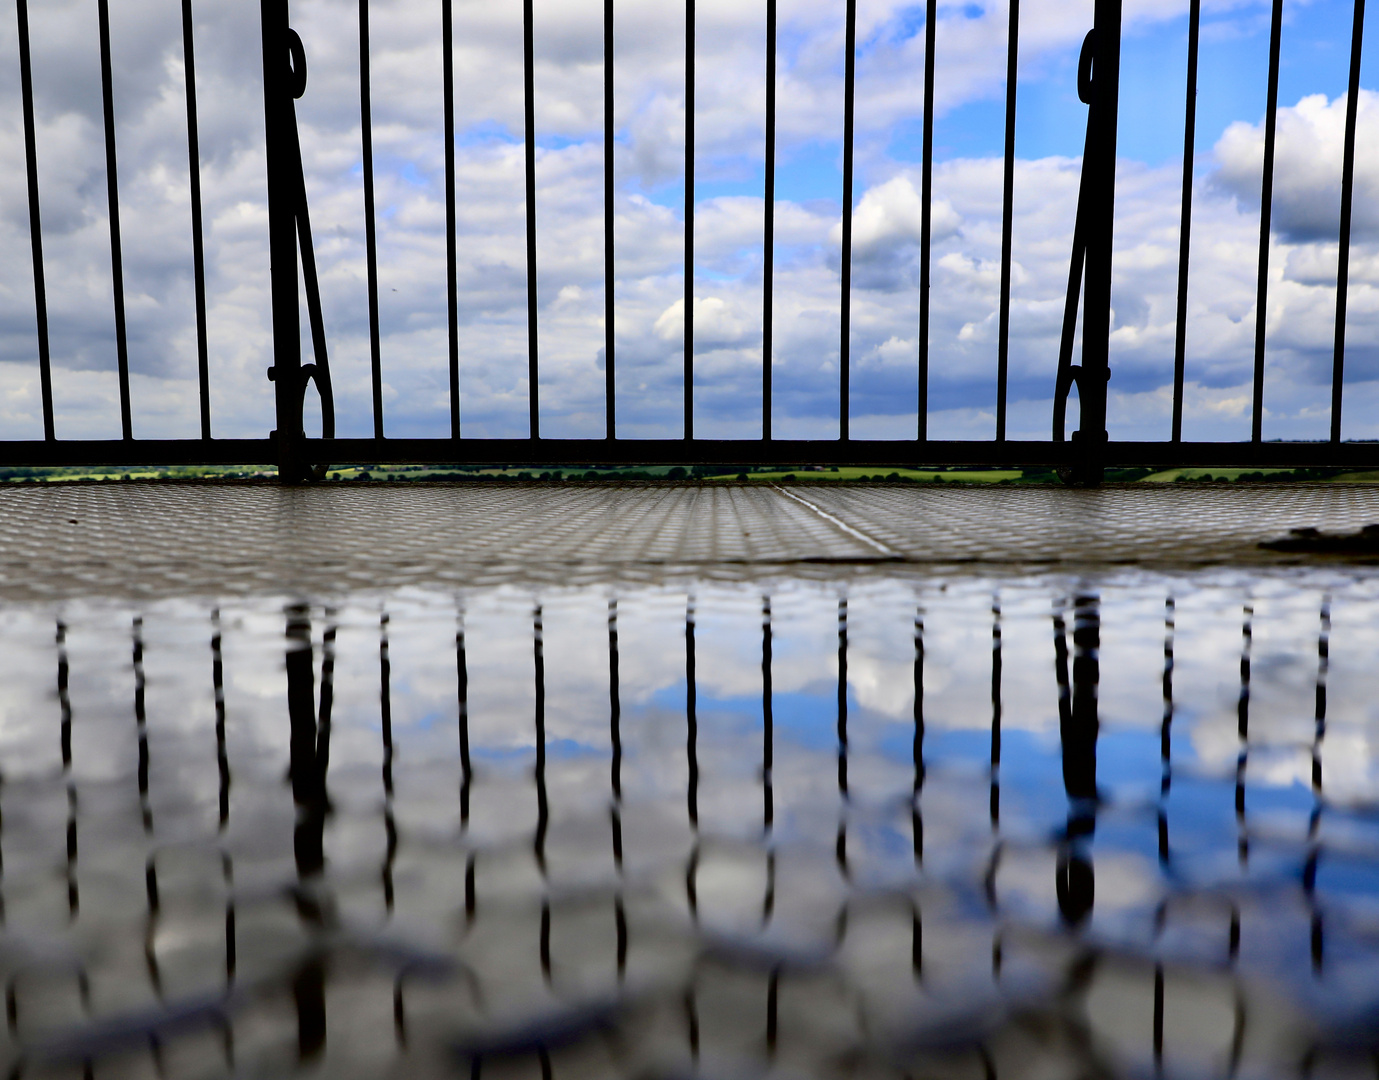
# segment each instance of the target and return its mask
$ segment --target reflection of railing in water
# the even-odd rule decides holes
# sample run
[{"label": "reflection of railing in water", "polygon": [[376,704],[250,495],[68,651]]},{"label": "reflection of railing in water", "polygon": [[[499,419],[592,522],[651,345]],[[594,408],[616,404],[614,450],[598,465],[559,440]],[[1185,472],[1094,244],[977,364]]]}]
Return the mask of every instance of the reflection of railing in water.
[{"label": "reflection of railing in water", "polygon": [[1093,909],[1095,880],[1090,847],[1096,824],[1097,799],[1096,772],[1096,745],[1099,727],[1097,712],[1100,634],[1099,602],[1097,596],[1081,594],[1074,596],[1072,676],[1069,680],[1066,626],[1061,603],[1053,615],[1056,674],[1059,691],[1060,737],[1064,786],[1069,804],[1065,831],[1058,858],[1057,893],[1059,908],[1066,923],[1074,927],[1085,921]]},{"label": "reflection of railing in water", "polygon": [[[289,776],[296,812],[293,846],[297,880],[293,898],[298,916],[312,933],[330,932],[338,920],[326,874],[325,837],[332,810],[328,792],[336,630],[330,611],[318,646],[313,646],[311,611],[295,605],[285,611]],[[1072,597],[1072,646],[1069,650],[1066,604],[1055,608],[1053,620],[1067,822],[1057,853],[1057,892],[1061,916],[1072,928],[1088,921],[1095,903],[1095,877],[1090,849],[1097,822],[1098,687],[1100,682],[1101,602],[1094,590],[1080,589]],[[1325,852],[1319,829],[1323,803],[1321,753],[1326,727],[1332,603],[1327,597],[1319,609],[1314,733],[1310,754],[1313,802],[1300,881],[1310,911],[1313,973],[1321,977],[1324,957],[1324,913],[1317,892],[1318,867]],[[626,976],[630,933],[622,886],[622,786],[623,744],[617,604],[614,598],[607,608],[610,741],[610,828],[619,884],[612,896],[618,982]],[[767,870],[761,910],[762,925],[772,921],[775,906],[773,651],[772,604],[768,594],[761,600],[762,832]],[[387,911],[393,910],[399,834],[394,815],[391,617],[384,612],[378,620],[379,696],[385,850],[379,878]],[[688,781],[685,812],[695,839],[684,871],[686,898],[692,913],[698,910],[696,875],[704,854],[698,819],[698,701],[695,608],[691,603],[684,618]],[[55,637],[63,780],[68,796],[66,884],[72,921],[80,914],[77,872],[78,796],[74,777],[68,627],[59,622]],[[532,613],[535,761],[532,774],[539,810],[531,851],[544,875],[552,810],[548,799],[544,616],[539,605]],[[322,1053],[327,1039],[327,964],[313,954],[290,974],[290,991],[297,1012],[298,1052],[303,1061]],[[1160,797],[1156,810],[1160,860],[1171,865],[1167,800],[1172,788],[1173,673],[1177,610],[1171,597],[1164,602]],[[840,811],[836,850],[839,873],[850,875],[847,847],[850,793],[848,782],[848,604],[840,598],[837,608],[837,756]],[[1002,658],[1001,602],[992,602],[990,801],[993,856],[986,884],[994,915],[1002,915],[995,880],[1001,842],[999,813]],[[1255,611],[1247,604],[1242,632],[1238,718],[1241,747],[1235,787],[1238,851],[1248,861],[1250,850],[1245,803]],[[140,814],[148,831],[154,822],[144,663],[147,646],[144,620],[135,618],[131,628]],[[226,744],[225,674],[220,615],[213,611],[210,619],[220,834],[230,817],[231,772]],[[921,800],[926,778],[924,750],[924,610],[914,615],[914,858],[922,866],[924,856]],[[158,848],[151,845],[146,864],[145,955],[149,984],[161,1001],[165,986],[154,939],[163,914]],[[459,735],[462,749],[461,822],[467,829],[472,788],[465,625],[462,617],[455,636]],[[777,963],[764,973],[766,1045],[773,1055],[778,1044],[780,996],[791,972]],[[1173,981],[1159,961],[1153,965],[1153,1059],[1163,1061],[1166,1001]],[[236,982],[236,924],[230,856],[225,853],[225,985],[228,992]],[[539,941],[542,975],[549,986],[557,980],[551,929],[561,901],[545,896],[540,907]],[[684,998],[685,1037],[693,1050],[703,1035],[693,976]],[[1220,913],[1229,919],[1228,957],[1234,966],[1241,952],[1241,914],[1235,902],[1223,896]],[[917,899],[912,905],[912,966],[917,979],[924,973],[923,918]],[[476,856],[471,848],[466,863],[465,910],[471,928],[478,918]],[[6,992],[10,1032],[17,1032],[23,1011],[23,980],[11,977]],[[394,1019],[399,1047],[407,1036],[406,986],[400,974],[394,985]],[[1237,998],[1231,1057],[1239,1063],[1245,1029],[1245,999]],[[847,935],[849,902],[845,899],[836,919],[839,944]],[[993,976],[1001,978],[1000,921],[993,945]],[[1167,900],[1158,912],[1157,929],[1162,933],[1174,914]],[[233,1049],[233,1024],[227,1016],[224,1028],[227,1061]],[[83,969],[76,977],[90,1014],[89,982]],[[319,691],[313,661],[320,648]]]}]

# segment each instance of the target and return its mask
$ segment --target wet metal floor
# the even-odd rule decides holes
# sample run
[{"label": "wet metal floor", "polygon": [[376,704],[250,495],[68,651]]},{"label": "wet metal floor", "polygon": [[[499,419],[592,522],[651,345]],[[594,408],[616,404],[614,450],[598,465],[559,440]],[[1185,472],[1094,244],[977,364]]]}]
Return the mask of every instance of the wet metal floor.
[{"label": "wet metal floor", "polygon": [[1043,487],[835,485],[390,484],[306,487],[135,483],[0,488],[0,595],[19,599],[103,593],[146,595],[340,590],[376,586],[643,578],[678,569],[729,577],[770,567],[873,563],[1174,566],[1296,563],[1300,558],[1261,550],[1258,544],[1303,527],[1349,532],[1379,520],[1379,486],[1327,484],[1114,485],[1095,491]]}]

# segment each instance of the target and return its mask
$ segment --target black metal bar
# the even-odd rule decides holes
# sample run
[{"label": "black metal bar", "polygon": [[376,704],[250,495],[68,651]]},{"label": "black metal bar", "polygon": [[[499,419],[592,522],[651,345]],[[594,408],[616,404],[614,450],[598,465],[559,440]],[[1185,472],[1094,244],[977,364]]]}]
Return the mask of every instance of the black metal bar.
[{"label": "black metal bar", "polygon": [[1009,332],[1012,244],[1015,135],[1018,63],[1019,0],[1010,0],[1008,30],[1003,178],[1001,263],[998,320],[998,348],[996,426],[996,440],[1001,443],[1006,439]]},{"label": "black metal bar", "polygon": [[773,298],[776,166],[776,86],[777,64],[777,0],[767,0],[766,17],[765,144],[763,271],[762,408],[762,438],[766,441],[772,440],[772,364],[774,337],[774,309]]},{"label": "black metal bar", "polygon": [[920,305],[919,326],[917,427],[917,439],[922,442],[927,439],[928,388],[929,372],[932,211],[932,173],[937,0],[926,0],[925,56],[921,178]]},{"label": "black metal bar", "polygon": [[98,0],[98,13],[108,204],[115,328],[120,399],[122,439],[132,439],[126,319],[119,206],[118,176],[114,118],[113,88],[108,0]]},{"label": "black metal bar", "polygon": [[1082,365],[1078,382],[1081,425],[1073,437],[1081,452],[1074,476],[1083,483],[1098,484],[1103,476],[1108,436],[1106,424],[1113,248],[1115,180],[1122,0],[1095,0],[1093,72],[1088,121],[1088,153],[1083,166],[1089,198],[1085,228],[1085,263]]},{"label": "black metal bar", "polygon": [[1273,0],[1271,22],[1269,63],[1261,194],[1260,234],[1258,264],[1252,410],[1252,442],[1262,442],[1262,425],[1269,255],[1271,226],[1278,90],[1283,0]]},{"label": "black metal bar", "polygon": [[457,440],[461,435],[458,335],[457,218],[456,195],[453,28],[453,0],[442,0],[442,28],[445,164],[447,267],[448,342],[451,436]]},{"label": "black metal bar", "polygon": [[856,0],[846,1],[843,157],[841,263],[840,353],[839,358],[840,398],[839,408],[840,440],[846,442],[850,437],[850,338],[854,156],[856,30]]},{"label": "black metal bar", "polygon": [[203,223],[199,153],[199,138],[193,26],[191,0],[182,0],[182,18],[187,124],[194,282],[197,334],[198,374],[201,438],[211,438],[210,419],[207,319],[205,285]]},{"label": "black metal bar", "polygon": [[1190,0],[1182,186],[1177,289],[1172,429],[1172,442],[1181,442],[1185,365],[1187,308],[1195,141],[1197,82],[1201,0]]},{"label": "black metal bar", "polygon": [[[1080,381],[1080,368],[1072,364],[1075,342],[1078,305],[1084,277],[1088,226],[1093,200],[1091,189],[1092,170],[1087,166],[1093,157],[1093,130],[1090,111],[1084,140],[1083,167],[1081,174],[1061,333],[1052,422],[1052,437],[1057,443],[1065,440],[1067,399],[1073,386]],[[1095,31],[1091,31],[1084,40],[1082,50],[1085,55],[1095,39]]]},{"label": "black metal bar", "polygon": [[49,334],[36,149],[36,144],[27,0],[16,0],[26,162],[30,234],[35,296],[35,309],[41,388],[44,438],[51,441],[55,438],[53,412]]},{"label": "black metal bar", "polygon": [[536,196],[534,90],[534,35],[533,0],[523,0],[523,33],[526,225],[529,413],[529,436],[533,441],[539,439],[538,333],[536,234]]},{"label": "black metal bar", "polygon": [[685,11],[685,146],[684,189],[683,356],[683,428],[685,441],[694,439],[693,425],[694,265],[695,92],[695,0],[686,0]]},{"label": "black metal bar", "polygon": [[[323,438],[332,439],[335,433],[333,399],[318,278],[315,261],[303,162],[295,114],[295,105],[289,100],[290,125],[288,131],[290,154],[290,178],[293,188],[295,223],[300,246],[302,281],[304,289],[315,363],[301,367],[297,391],[296,431],[303,436],[302,415],[307,379],[315,383],[320,399]],[[299,38],[294,31],[288,31],[295,55],[301,58],[303,66],[293,96],[304,94],[306,84],[305,55]]]},{"label": "black metal bar", "polygon": [[[269,453],[258,459],[277,463],[280,477],[292,482],[300,478],[302,467],[299,457],[303,440],[301,420],[301,353],[298,279],[297,180],[294,174],[297,151],[292,83],[296,80],[289,63],[292,34],[288,24],[287,0],[260,0],[261,9],[265,124],[265,141],[273,334],[273,354],[269,377],[274,381],[276,429],[270,440]],[[202,444],[203,457],[210,452],[210,444]]]},{"label": "black metal bar", "polygon": [[369,307],[371,379],[374,438],[384,439],[383,418],[380,330],[379,320],[376,227],[371,105],[369,0],[359,0],[359,57],[361,133],[368,303]]},{"label": "black metal bar", "polygon": [[[527,439],[389,438],[385,443],[370,438],[305,439],[299,448],[304,461],[335,465],[352,462],[453,464],[463,466],[534,468],[565,466],[730,465],[817,465],[1032,468],[1071,465],[1077,460],[1077,444],[1030,440],[929,440],[921,448],[891,440],[774,440],[767,442],[701,438],[688,447],[682,439],[628,440],[543,439],[537,448]],[[254,467],[271,466],[278,458],[280,443],[272,439],[186,440],[54,440],[0,440],[0,467],[48,467],[78,465],[115,467],[212,465]],[[1116,466],[1164,468],[1184,467],[1270,469],[1318,468],[1379,469],[1379,442],[1209,442],[1119,441],[1105,444],[1105,459]]]},{"label": "black metal bar", "polygon": [[1351,235],[1356,127],[1364,17],[1365,0],[1355,0],[1352,34],[1345,128],[1341,195],[1334,352],[1333,359],[1330,439],[1332,443],[1340,443],[1348,292],[1349,254]]},{"label": "black metal bar", "polygon": [[605,438],[616,439],[615,324],[615,142],[614,53],[614,0],[604,0],[603,16],[604,20],[604,198],[605,372]]}]

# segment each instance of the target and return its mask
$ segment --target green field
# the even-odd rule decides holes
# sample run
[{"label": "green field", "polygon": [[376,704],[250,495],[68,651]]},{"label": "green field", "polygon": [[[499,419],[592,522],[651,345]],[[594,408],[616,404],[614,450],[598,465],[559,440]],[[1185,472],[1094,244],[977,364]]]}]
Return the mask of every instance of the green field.
[{"label": "green field", "polygon": [[[922,466],[821,467],[711,466],[630,466],[583,468],[486,467],[445,465],[365,465],[331,467],[327,482],[372,482],[451,481],[474,482],[610,482],[803,483],[996,484],[1015,485],[1060,483],[1056,473],[1049,468],[926,468]],[[0,482],[21,483],[145,481],[149,480],[266,482],[276,479],[273,467],[111,467],[0,467]],[[1379,483],[1379,471],[1343,471],[1339,469],[1266,470],[1179,468],[1156,471],[1146,468],[1107,468],[1106,481],[1112,483],[1282,482],[1307,481]]]}]

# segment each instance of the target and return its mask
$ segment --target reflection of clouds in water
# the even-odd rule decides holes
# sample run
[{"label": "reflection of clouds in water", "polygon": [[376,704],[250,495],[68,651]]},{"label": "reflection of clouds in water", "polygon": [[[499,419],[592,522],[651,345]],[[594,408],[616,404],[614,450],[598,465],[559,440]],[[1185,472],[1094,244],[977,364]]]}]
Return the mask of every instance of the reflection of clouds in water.
[{"label": "reflection of clouds in water", "polygon": [[[1152,1069],[1156,961],[1162,960],[1164,1061],[1201,1072],[1230,1050],[1230,1034],[1196,1017],[1235,1017],[1238,998],[1282,1040],[1296,1038],[1297,1020],[1254,988],[1264,978],[1337,1017],[1317,970],[1341,986],[1369,956],[1357,926],[1374,888],[1353,882],[1374,863],[1374,831],[1344,804],[1374,800],[1369,666],[1376,632],[1371,577],[1320,571],[1153,573],[1129,569],[1081,579],[1063,573],[882,579],[579,587],[353,594],[310,609],[318,701],[326,632],[333,627],[334,686],[323,876],[309,887],[334,914],[315,930],[281,897],[294,880],[283,600],[239,598],[220,607],[231,793],[227,827],[218,832],[210,604],[167,600],[141,609],[152,828],[138,819],[132,608],[116,603],[65,604],[76,803],[65,801],[54,689],[56,609],[38,604],[0,612],[0,748],[4,753],[6,935],[0,936],[0,972],[15,970],[4,944],[42,926],[66,943],[62,840],[70,812],[80,838],[67,864],[82,893],[71,946],[148,927],[167,998],[219,985],[227,902],[238,907],[239,980],[266,987],[294,979],[288,959],[319,947],[333,958],[327,1068],[362,1076],[393,1054],[386,1012],[396,984],[414,1052],[493,1039],[547,1012],[611,1000],[610,1022],[651,1062],[685,1055],[685,993],[693,993],[705,1062],[739,1060],[759,1073],[771,993],[781,1057],[808,1075],[832,1075],[828,1056],[944,1073],[933,1031],[960,1032],[962,1066],[1036,1059],[1068,1067],[1084,1045],[1116,1076]],[[1100,790],[1094,833],[1077,842],[1096,884],[1080,939],[1058,929],[1067,916],[1057,888],[1072,821],[1061,775],[1053,615],[1061,610],[1071,650],[1075,597],[1099,596]],[[1166,597],[1174,598],[1173,786],[1155,859]],[[1321,832],[1309,839],[1319,635],[1327,596],[1331,619]],[[1245,605],[1250,606],[1250,738],[1242,822],[1233,817]],[[770,595],[775,713],[768,832],[762,700],[762,597]],[[617,599],[622,800],[613,795],[608,601]],[[848,700],[846,795],[837,763],[838,601],[846,596]],[[917,802],[913,752],[915,611],[924,625],[924,779]],[[473,780],[463,823],[456,632],[463,626]],[[999,605],[1001,765],[991,773],[993,605]],[[1025,1045],[1011,1009],[1092,1037]],[[1048,989],[1071,978],[1082,948],[1105,950],[1067,1008]],[[687,726],[686,609],[693,596],[697,733]],[[539,768],[534,620],[541,607],[545,755]],[[1259,1075],[1275,1075],[1282,1046],[1254,1036],[1243,1052]],[[392,757],[384,756],[380,634],[387,633]],[[446,969],[458,955],[488,996],[482,1005]],[[393,974],[424,954],[439,985]],[[145,866],[155,865],[162,909],[146,912]],[[1322,866],[1312,894],[1297,885],[1312,850]],[[48,1006],[21,989],[21,1016],[45,1016]],[[233,1005],[235,1023],[268,1023],[251,1004]],[[1241,925],[1239,955],[1231,961],[1230,919]],[[688,819],[693,755],[698,826]],[[221,881],[220,852],[233,863],[233,885]],[[541,832],[537,782],[543,783],[548,817]],[[381,1020],[364,999],[377,982]],[[372,1050],[349,1056],[370,1029]]]}]

